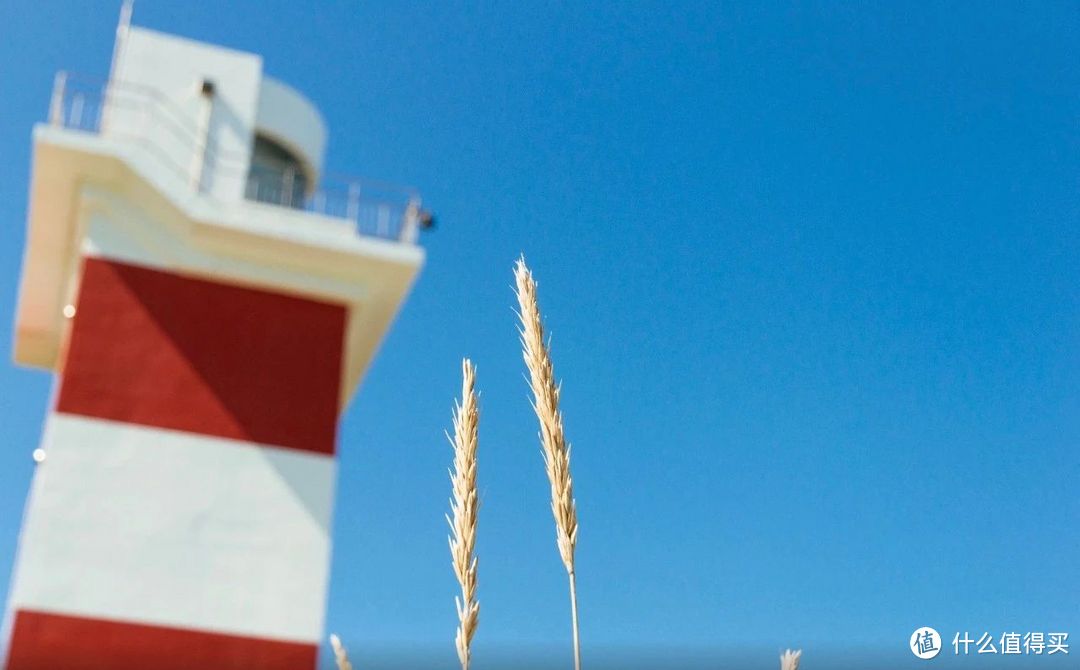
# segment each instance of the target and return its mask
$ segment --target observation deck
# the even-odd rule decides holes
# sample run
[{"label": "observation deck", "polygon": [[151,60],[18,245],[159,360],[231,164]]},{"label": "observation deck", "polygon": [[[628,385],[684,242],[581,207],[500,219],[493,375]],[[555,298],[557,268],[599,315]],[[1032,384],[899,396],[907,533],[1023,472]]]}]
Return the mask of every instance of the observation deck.
[{"label": "observation deck", "polygon": [[[197,109],[194,114],[162,91],[144,84],[90,77],[61,72],[55,78],[48,122],[50,127],[94,135],[138,153],[163,174],[180,195],[186,191],[209,199],[217,205],[259,203],[279,206],[350,222],[357,234],[409,244],[417,243],[419,229],[430,225],[431,215],[423,210],[419,193],[415,189],[370,179],[321,172],[326,137],[318,111],[297,92],[272,78],[263,77],[250,150],[241,152],[215,144],[205,120],[200,128]],[[214,85],[207,81],[205,96],[212,98]],[[238,182],[244,185],[239,193],[235,187]],[[237,202],[239,194],[246,202]]]},{"label": "observation deck", "polygon": [[56,76],[47,122],[35,126],[26,250],[17,312],[14,359],[21,364],[52,369],[60,361],[83,258],[107,249],[110,256],[129,263],[345,305],[348,309],[342,403],[347,402],[422,266],[425,253],[418,243],[419,232],[432,221],[415,189],[329,173],[322,167],[328,136],[323,119],[314,105],[295,89],[262,73],[262,57],[127,25],[118,34],[110,77],[96,79],[62,72]]}]

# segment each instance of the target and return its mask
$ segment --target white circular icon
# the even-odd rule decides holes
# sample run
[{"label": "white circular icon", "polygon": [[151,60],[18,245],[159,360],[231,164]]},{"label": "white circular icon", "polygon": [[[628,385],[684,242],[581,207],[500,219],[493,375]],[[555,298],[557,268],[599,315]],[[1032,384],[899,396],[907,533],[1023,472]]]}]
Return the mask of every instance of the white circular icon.
[{"label": "white circular icon", "polygon": [[935,629],[928,627],[923,627],[916,630],[912,635],[910,639],[910,648],[915,656],[921,659],[928,660],[937,656],[941,650],[941,638],[939,634]]}]

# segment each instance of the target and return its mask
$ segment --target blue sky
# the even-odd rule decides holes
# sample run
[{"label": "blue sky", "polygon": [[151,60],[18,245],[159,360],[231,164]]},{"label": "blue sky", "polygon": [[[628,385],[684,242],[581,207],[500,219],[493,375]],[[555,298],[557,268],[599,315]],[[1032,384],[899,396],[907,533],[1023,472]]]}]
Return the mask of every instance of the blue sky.
[{"label": "blue sky", "polygon": [[[370,667],[405,647],[453,668],[454,589],[445,542],[447,429],[462,355],[476,360],[482,392],[479,670],[522,650],[562,668],[569,659],[568,605],[514,327],[511,264],[523,251],[537,274],[560,377],[580,512],[579,583],[585,661],[638,652],[711,659],[746,653],[746,667],[775,667],[774,654],[789,645],[806,647],[808,670],[867,655],[893,667],[920,662],[905,651],[909,634],[923,624],[943,632],[1066,631],[1080,637],[1080,96],[1080,10],[1075,3],[484,3],[231,2],[139,0],[134,23],[263,54],[268,72],[302,89],[322,110],[330,127],[329,168],[417,185],[439,217],[439,228],[424,238],[429,263],[343,422],[330,625]],[[0,3],[3,127],[0,136],[0,315],[13,314],[23,240],[31,125],[45,117],[54,71],[107,74],[118,1]],[[8,443],[0,452],[0,574],[7,575],[51,384],[49,375],[0,364],[0,417]],[[986,662],[942,657],[937,664],[988,667]],[[10,343],[11,316],[0,320],[0,342]],[[1068,667],[1059,655],[1030,667]]]}]

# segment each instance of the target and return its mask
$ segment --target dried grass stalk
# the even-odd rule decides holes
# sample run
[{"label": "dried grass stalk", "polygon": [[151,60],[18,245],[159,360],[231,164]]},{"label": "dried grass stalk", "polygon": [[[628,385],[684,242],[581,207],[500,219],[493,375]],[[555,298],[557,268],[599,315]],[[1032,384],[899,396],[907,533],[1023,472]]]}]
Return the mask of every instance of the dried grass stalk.
[{"label": "dried grass stalk", "polygon": [[454,573],[460,585],[461,595],[455,601],[459,622],[455,639],[457,653],[463,670],[468,670],[471,659],[471,642],[478,626],[479,605],[476,597],[478,560],[475,555],[476,534],[479,502],[477,489],[478,409],[475,391],[475,366],[466,358],[462,363],[462,395],[460,404],[455,404],[453,419],[454,436],[451,440],[454,450],[453,468],[450,475],[452,485],[451,514],[447,518],[451,529],[449,544]]},{"label": "dried grass stalk", "polygon": [[784,652],[780,657],[781,670],[798,670],[802,652],[801,650],[793,651],[789,649]]},{"label": "dried grass stalk", "polygon": [[334,653],[337,666],[339,670],[353,670],[353,667],[348,658],[347,653],[339,638],[336,634],[330,634],[330,642]]},{"label": "dried grass stalk", "polygon": [[570,466],[571,446],[566,442],[559,404],[560,388],[555,379],[548,343],[545,339],[543,326],[538,304],[536,283],[522,256],[514,267],[517,300],[519,305],[520,333],[524,360],[528,369],[534,409],[539,421],[542,452],[551,489],[551,506],[555,521],[558,551],[569,576],[575,668],[581,670],[575,568],[575,554],[578,525]]}]

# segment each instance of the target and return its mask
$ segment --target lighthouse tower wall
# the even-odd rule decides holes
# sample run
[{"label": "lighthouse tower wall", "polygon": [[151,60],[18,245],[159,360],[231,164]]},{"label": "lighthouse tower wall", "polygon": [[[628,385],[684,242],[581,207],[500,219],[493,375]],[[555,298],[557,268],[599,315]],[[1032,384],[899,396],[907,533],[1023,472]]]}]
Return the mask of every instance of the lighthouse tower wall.
[{"label": "lighthouse tower wall", "polygon": [[54,370],[58,382],[40,445],[45,455],[32,480],[5,619],[7,670],[132,670],[139,669],[294,670],[314,668],[323,634],[330,561],[338,419],[423,262],[423,252],[408,241],[363,237],[350,219],[252,200],[250,178],[255,138],[264,137],[294,154],[310,187],[321,175],[326,136],[319,113],[297,91],[263,76],[260,57],[131,27],[122,34],[112,81],[106,86],[98,125],[81,123],[68,114],[35,129],[35,159],[15,347],[17,361]]},{"label": "lighthouse tower wall", "polygon": [[[36,471],[21,540],[9,609],[11,636],[7,667],[12,670],[52,667],[124,670],[139,667],[151,653],[170,668],[313,668],[322,633],[330,555],[330,526],[335,478],[335,448],[346,310],[343,305],[176,272],[154,258],[153,246],[142,245],[136,258],[127,231],[133,222],[115,223],[98,212],[85,243],[55,401],[41,444],[47,458]],[[149,220],[136,222],[150,230],[161,226]],[[112,251],[115,238],[128,242]]]}]

